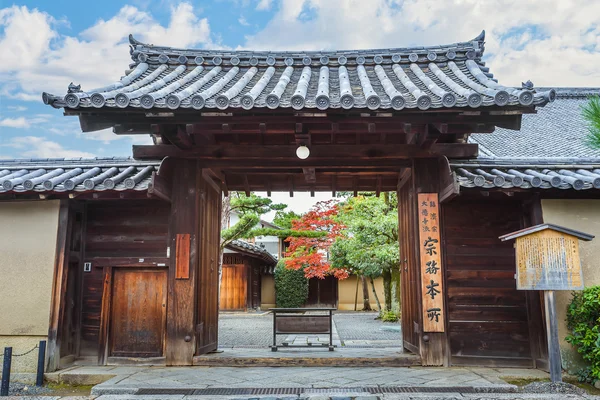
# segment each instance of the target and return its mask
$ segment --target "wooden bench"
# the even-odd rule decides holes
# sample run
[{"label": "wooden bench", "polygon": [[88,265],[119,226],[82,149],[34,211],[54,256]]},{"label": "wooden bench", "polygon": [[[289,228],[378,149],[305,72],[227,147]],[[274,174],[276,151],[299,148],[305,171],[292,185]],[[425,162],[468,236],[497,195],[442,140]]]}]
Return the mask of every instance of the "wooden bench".
[{"label": "wooden bench", "polygon": [[[332,319],[333,312],[336,308],[271,308],[270,310],[273,314],[273,344],[270,349],[275,352],[280,347],[328,347],[330,352],[334,350],[333,340]],[[329,334],[329,343],[323,343],[307,341],[307,343],[302,345],[285,342],[279,345],[277,343],[277,335],[303,335],[305,334],[311,335],[325,334]]]}]

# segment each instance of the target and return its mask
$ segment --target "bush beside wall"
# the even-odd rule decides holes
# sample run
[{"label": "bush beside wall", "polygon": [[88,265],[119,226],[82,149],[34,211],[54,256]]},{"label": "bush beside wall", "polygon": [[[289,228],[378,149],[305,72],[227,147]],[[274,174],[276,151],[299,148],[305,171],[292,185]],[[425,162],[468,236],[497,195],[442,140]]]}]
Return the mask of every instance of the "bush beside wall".
[{"label": "bush beside wall", "polygon": [[276,301],[277,307],[284,308],[295,308],[303,306],[308,297],[308,291],[309,289],[308,280],[304,275],[304,271],[301,269],[297,270],[287,269],[285,265],[283,258],[278,263],[275,270],[275,283]]}]

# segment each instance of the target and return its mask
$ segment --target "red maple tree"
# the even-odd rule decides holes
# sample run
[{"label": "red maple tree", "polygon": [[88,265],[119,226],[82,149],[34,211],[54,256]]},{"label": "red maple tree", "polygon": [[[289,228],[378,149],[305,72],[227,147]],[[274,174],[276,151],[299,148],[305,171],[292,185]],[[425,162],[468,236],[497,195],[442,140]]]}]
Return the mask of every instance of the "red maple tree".
[{"label": "red maple tree", "polygon": [[327,256],[329,248],[337,238],[343,236],[342,232],[344,225],[335,219],[339,211],[339,207],[336,200],[317,202],[302,218],[292,221],[292,230],[305,231],[324,232],[325,236],[317,237],[290,237],[285,240],[290,243],[285,262],[286,268],[297,270],[303,268],[307,278],[315,278],[323,279],[328,275],[333,275],[338,279],[346,279],[349,275],[348,270],[340,268],[333,268],[329,262]]}]

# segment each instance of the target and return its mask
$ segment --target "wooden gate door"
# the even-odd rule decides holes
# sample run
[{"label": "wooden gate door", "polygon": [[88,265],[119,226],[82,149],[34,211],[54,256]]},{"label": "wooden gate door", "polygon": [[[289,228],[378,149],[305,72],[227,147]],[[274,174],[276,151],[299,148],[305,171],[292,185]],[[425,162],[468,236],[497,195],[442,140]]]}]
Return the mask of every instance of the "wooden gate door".
[{"label": "wooden gate door", "polygon": [[167,269],[141,269],[125,267],[123,268],[114,268],[111,308],[109,350],[109,355],[115,357],[159,357],[164,355],[164,342],[166,323]]},{"label": "wooden gate door", "polygon": [[220,310],[246,310],[247,292],[247,279],[246,268],[244,264],[236,264],[234,265],[223,265],[222,272],[222,276],[220,296]]}]

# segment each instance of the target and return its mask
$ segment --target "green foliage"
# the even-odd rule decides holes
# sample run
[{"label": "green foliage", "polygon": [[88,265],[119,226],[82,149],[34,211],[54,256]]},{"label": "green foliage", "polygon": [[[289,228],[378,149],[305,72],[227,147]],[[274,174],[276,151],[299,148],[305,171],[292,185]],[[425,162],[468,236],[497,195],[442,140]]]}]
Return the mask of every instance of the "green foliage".
[{"label": "green foliage", "polygon": [[587,144],[591,147],[596,149],[600,149],[600,96],[593,96],[589,98],[588,103],[582,106],[582,114],[588,125],[588,135],[586,139]]},{"label": "green foliage", "polygon": [[591,383],[600,380],[600,286],[587,288],[581,292],[574,292],[572,300],[568,307],[567,314],[567,327],[572,333],[566,337],[566,341],[574,345],[585,361],[589,363],[589,367],[583,370],[578,374],[579,378],[586,382]]},{"label": "green foliage", "polygon": [[238,212],[240,220],[234,225],[222,230],[221,235],[221,249],[234,240],[242,238],[252,238],[260,235],[253,234],[254,227],[259,223],[261,216],[271,211],[283,211],[288,205],[275,203],[270,199],[261,197],[252,193],[249,197],[240,192],[232,192],[229,197],[224,200],[224,213]]},{"label": "green foliage", "polygon": [[382,322],[396,322],[400,320],[399,315],[395,312],[391,310],[386,311],[380,312],[380,318]]},{"label": "green foliage", "polygon": [[288,229],[288,230],[292,228],[292,221],[300,219],[303,215],[293,212],[295,211],[283,211],[281,210],[276,212],[273,222],[276,225],[284,229]]},{"label": "green foliage", "polygon": [[398,228],[397,203],[397,197],[385,193],[381,197],[371,196],[362,196],[350,198],[340,206],[339,219],[346,227],[344,231],[345,237],[338,238],[330,250],[332,266],[339,268],[348,267],[352,272],[374,278],[380,276],[383,270],[390,270],[399,266]]},{"label": "green foliage", "polygon": [[289,229],[280,229],[282,230],[271,228],[255,228],[245,233],[240,237],[245,238],[252,238],[260,236],[275,236],[284,239],[290,237],[319,238],[327,236],[327,232],[307,231],[300,231]]},{"label": "green foliage", "polygon": [[297,308],[303,306],[308,297],[309,286],[307,277],[306,279],[303,269],[295,270],[286,268],[284,258],[278,262],[275,271],[275,281],[276,301],[277,307],[286,308]]}]

